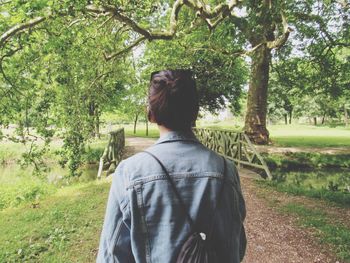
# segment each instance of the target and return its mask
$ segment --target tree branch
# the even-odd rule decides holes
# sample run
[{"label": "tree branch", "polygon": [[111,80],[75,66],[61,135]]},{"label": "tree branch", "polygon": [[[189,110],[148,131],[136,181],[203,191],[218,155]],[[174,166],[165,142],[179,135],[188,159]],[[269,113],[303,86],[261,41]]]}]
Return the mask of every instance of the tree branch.
[{"label": "tree branch", "polygon": [[174,4],[172,10],[170,20],[170,26],[169,30],[165,31],[150,31],[143,27],[133,20],[124,14],[122,12],[119,8],[110,5],[106,5],[99,7],[93,5],[89,5],[86,7],[87,11],[92,12],[98,14],[109,14],[113,16],[118,21],[126,24],[132,28],[136,32],[144,36],[147,40],[160,39],[172,39],[176,33],[178,16],[180,9],[184,5],[183,0],[177,0]]},{"label": "tree branch", "polygon": [[283,31],[282,35],[277,38],[273,41],[267,41],[266,44],[269,49],[273,49],[276,48],[278,49],[284,45],[288,39],[288,38],[290,34],[293,30],[289,26],[287,21],[283,13],[281,13],[281,17],[282,21]]},{"label": "tree branch", "polygon": [[110,55],[104,54],[104,56],[107,61],[125,53],[146,40],[157,40],[155,39],[169,40],[173,39],[177,31],[178,17],[181,8],[185,5],[197,12],[198,17],[201,17],[207,24],[210,30],[212,30],[223,20],[229,15],[234,7],[242,2],[239,0],[232,0],[227,4],[220,4],[212,9],[206,5],[203,5],[199,0],[176,0],[173,5],[170,18],[168,30],[150,30],[143,27],[123,13],[122,10],[117,7],[110,5],[99,6],[91,5],[86,6],[86,10],[95,14],[109,15],[120,22],[129,26],[134,31],[143,36],[138,39],[125,49]]},{"label": "tree branch", "polygon": [[124,14],[123,14],[122,10],[117,7],[110,5],[105,5],[100,7],[93,5],[88,5],[86,8],[87,11],[98,14],[109,14],[113,16],[118,21],[126,24],[130,27],[136,32],[144,36],[146,39],[151,40],[159,39],[168,40],[173,39],[176,33],[177,29],[178,19],[178,15],[182,7],[185,5],[189,7],[195,11],[197,11],[197,15],[201,17],[208,25],[210,29],[215,28],[224,18],[228,16],[234,7],[242,2],[239,0],[232,0],[227,4],[220,4],[212,9],[206,5],[204,5],[197,0],[176,0],[173,5],[170,18],[168,30],[150,30],[143,27],[139,24]]},{"label": "tree branch", "polygon": [[243,56],[247,56],[251,55],[254,51],[262,45],[265,43],[261,43],[257,45],[250,49],[244,50],[229,51],[229,50],[217,48],[215,47],[200,47],[196,48],[190,47],[183,45],[180,42],[180,46],[181,46],[187,50],[198,51],[202,50],[203,51],[213,51],[211,52],[219,53],[226,56],[231,56],[236,57]]},{"label": "tree branch", "polygon": [[198,12],[198,16],[199,15],[205,19],[211,19],[216,18],[221,15],[225,16],[229,15],[232,10],[234,7],[239,5],[242,1],[240,0],[232,0],[227,4],[223,4],[223,3],[218,5],[212,9],[208,5],[204,4],[197,0],[183,0],[184,4],[186,5],[192,9]]},{"label": "tree branch", "polygon": [[106,61],[108,61],[116,57],[126,53],[133,49],[134,47],[139,45],[141,43],[146,40],[146,37],[143,36],[139,38],[134,42],[124,49],[122,50],[109,55],[108,56],[105,52],[104,54],[104,57]]},{"label": "tree branch", "polygon": [[17,33],[29,28],[31,28],[35,26],[40,23],[41,23],[47,19],[47,17],[37,17],[27,22],[18,24],[12,27],[0,36],[0,48],[2,48],[8,39],[15,35]]},{"label": "tree branch", "polygon": [[2,75],[4,79],[13,89],[19,93],[21,93],[12,81],[7,75],[3,67],[3,61],[6,57],[10,57],[12,56],[19,51],[23,49],[23,47],[20,43],[18,48],[11,50],[7,53],[0,57],[0,72]]},{"label": "tree branch", "polygon": [[103,78],[109,74],[113,72],[111,71],[107,71],[109,72],[102,73],[95,78],[91,83],[89,86],[88,90],[94,86],[98,80],[102,79]]}]

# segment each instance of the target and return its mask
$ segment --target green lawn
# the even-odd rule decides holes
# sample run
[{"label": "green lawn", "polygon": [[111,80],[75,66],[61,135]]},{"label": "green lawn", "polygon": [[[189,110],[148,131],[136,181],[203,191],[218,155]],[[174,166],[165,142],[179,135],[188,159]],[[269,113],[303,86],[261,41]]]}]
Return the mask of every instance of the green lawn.
[{"label": "green lawn", "polygon": [[347,128],[343,127],[337,127],[333,128],[325,126],[297,125],[275,125],[268,127],[271,136],[270,136],[273,143],[279,146],[292,147],[329,147],[350,146],[350,127]]},{"label": "green lawn", "polygon": [[12,208],[6,209],[0,212],[0,262],[92,262],[95,260],[105,209],[110,183],[103,181],[73,185],[60,189],[54,194],[41,201],[34,206],[30,202],[17,208]]}]

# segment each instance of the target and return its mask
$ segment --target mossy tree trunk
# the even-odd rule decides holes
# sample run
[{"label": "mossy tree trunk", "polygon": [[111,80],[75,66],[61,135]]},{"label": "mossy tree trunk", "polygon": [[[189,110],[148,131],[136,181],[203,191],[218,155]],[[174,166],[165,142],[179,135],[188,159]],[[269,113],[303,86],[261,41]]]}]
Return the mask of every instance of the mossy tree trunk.
[{"label": "mossy tree trunk", "polygon": [[267,103],[268,86],[269,76],[269,65],[271,58],[271,51],[266,45],[262,45],[255,50],[252,56],[251,67],[251,74],[250,78],[248,95],[247,106],[247,112],[245,118],[245,132],[254,143],[259,144],[267,144],[269,140],[269,133],[266,127]]}]

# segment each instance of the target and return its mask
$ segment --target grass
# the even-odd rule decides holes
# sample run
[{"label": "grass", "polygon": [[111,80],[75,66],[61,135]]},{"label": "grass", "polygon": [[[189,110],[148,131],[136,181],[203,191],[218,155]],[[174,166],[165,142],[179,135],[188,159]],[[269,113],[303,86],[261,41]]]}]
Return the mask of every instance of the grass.
[{"label": "grass", "polygon": [[158,129],[153,128],[149,130],[148,137],[146,134],[145,130],[137,130],[135,134],[134,134],[132,129],[125,129],[125,135],[128,136],[132,136],[148,138],[155,138],[155,139],[159,138],[159,133]]},{"label": "grass", "polygon": [[335,127],[333,128],[325,126],[297,125],[274,125],[268,127],[271,137],[272,142],[278,146],[289,147],[339,147],[350,146],[350,128],[340,127]]},{"label": "grass", "polygon": [[333,168],[350,168],[350,154],[323,154],[315,152],[298,152],[294,153],[290,152],[287,152],[283,154],[262,154],[264,158],[270,169],[282,169],[285,171],[305,169]]},{"label": "grass", "polygon": [[288,153],[284,154],[265,154],[265,159],[272,172],[273,180],[265,183],[270,186],[281,192],[286,192],[295,195],[300,195],[327,200],[342,205],[350,207],[350,194],[349,190],[350,186],[350,154],[343,154],[337,155],[313,153]]},{"label": "grass", "polygon": [[[313,186],[312,187],[308,186],[295,184],[295,182],[289,183],[282,183],[275,181],[262,181],[258,182],[264,187],[269,187],[280,192],[284,192],[292,195],[296,195],[309,197],[323,200],[328,201],[341,206],[345,207],[350,208],[350,192],[340,191],[334,191],[330,190],[326,187],[322,186],[321,187]],[[316,182],[318,181],[313,181]]]},{"label": "grass", "polygon": [[32,178],[26,177],[19,180],[15,183],[11,183],[7,184],[1,183],[0,188],[0,211],[8,207],[15,207],[23,203],[28,202],[37,202],[47,195],[54,193],[56,191],[56,187],[41,180],[37,178],[33,177]]},{"label": "grass", "polygon": [[24,204],[17,208],[10,208],[0,212],[0,262],[94,262],[96,255],[100,232],[102,225],[107,197],[110,185],[106,182],[89,182],[91,183],[78,184],[60,189],[54,194],[37,204],[36,208],[32,208],[29,204]]},{"label": "grass", "polygon": [[96,165],[102,155],[104,149],[107,144],[107,137],[103,137],[102,139],[92,140],[87,145],[83,158],[85,165],[81,168],[83,173],[81,177],[68,180],[60,180],[68,175],[67,169],[63,168],[58,165],[58,157],[53,153],[57,150],[60,143],[55,141],[49,154],[45,156],[49,171],[39,177],[33,175],[32,167],[23,168],[15,161],[20,158],[23,152],[23,148],[20,144],[16,144],[11,142],[1,142],[1,154],[2,166],[0,163],[0,211],[9,207],[16,207],[26,202],[37,202],[57,191],[57,188],[67,183],[72,184],[72,183],[88,181],[96,178],[97,173],[97,169]]},{"label": "grass", "polygon": [[298,223],[302,226],[314,230],[313,232],[321,242],[331,245],[334,249],[335,254],[341,259],[347,262],[350,262],[350,229],[332,219],[329,218],[325,212],[319,209],[307,207],[301,204],[293,202],[287,204],[280,207],[280,211],[284,213],[292,215],[297,216]]},{"label": "grass", "polygon": [[9,160],[13,160],[18,159],[25,150],[24,147],[19,147],[19,144],[13,143],[15,142],[5,141],[0,141],[0,146],[1,144],[0,151],[0,164],[6,164]]}]

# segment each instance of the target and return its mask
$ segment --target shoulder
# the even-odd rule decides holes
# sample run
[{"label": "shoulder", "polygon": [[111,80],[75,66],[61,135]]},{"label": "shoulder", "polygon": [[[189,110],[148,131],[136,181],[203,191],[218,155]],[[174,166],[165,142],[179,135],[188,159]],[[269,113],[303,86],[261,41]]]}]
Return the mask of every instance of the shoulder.
[{"label": "shoulder", "polygon": [[140,152],[128,158],[123,160],[118,166],[116,170],[116,174],[121,174],[126,178],[129,183],[138,179],[141,177],[144,177],[158,171],[160,167],[158,163],[155,161],[153,157],[148,154],[144,152]]}]

